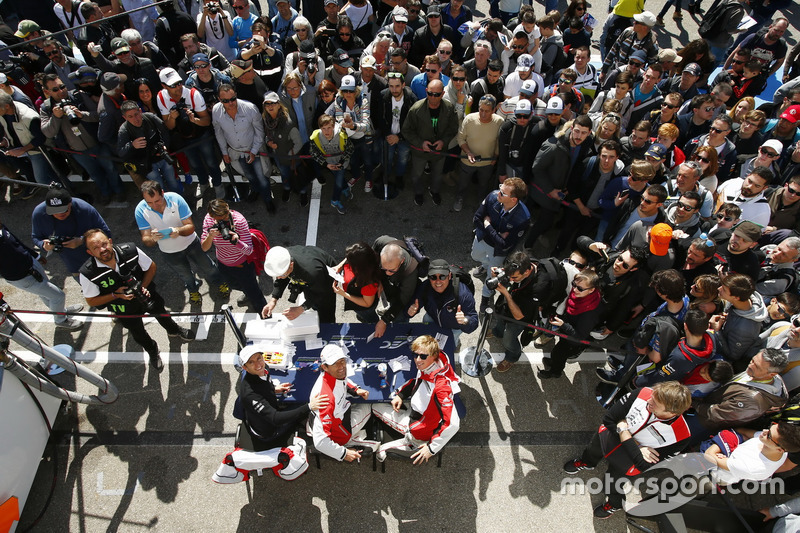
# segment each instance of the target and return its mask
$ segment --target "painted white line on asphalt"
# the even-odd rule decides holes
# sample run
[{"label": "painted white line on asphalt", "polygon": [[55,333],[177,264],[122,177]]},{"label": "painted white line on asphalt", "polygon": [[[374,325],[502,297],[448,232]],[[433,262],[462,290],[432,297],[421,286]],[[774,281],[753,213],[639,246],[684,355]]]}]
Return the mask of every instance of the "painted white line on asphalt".
[{"label": "painted white line on asphalt", "polygon": [[306,241],[305,246],[315,246],[317,242],[319,221],[319,216],[321,201],[321,194],[322,186],[315,178],[312,183],[312,191],[309,209],[309,214]]},{"label": "painted white line on asphalt", "polygon": [[[179,323],[198,323],[202,324],[225,323],[224,316],[220,311],[216,315],[176,316],[172,318]],[[24,322],[37,323],[54,323],[54,319],[52,315],[46,314],[31,314],[15,310],[15,314],[24,315]],[[110,323],[112,318],[105,316],[73,316],[74,320],[87,323]],[[238,325],[241,325],[248,321],[255,320],[259,318],[256,313],[240,313],[232,313]],[[157,319],[150,317],[143,318],[145,324],[155,323]]]}]

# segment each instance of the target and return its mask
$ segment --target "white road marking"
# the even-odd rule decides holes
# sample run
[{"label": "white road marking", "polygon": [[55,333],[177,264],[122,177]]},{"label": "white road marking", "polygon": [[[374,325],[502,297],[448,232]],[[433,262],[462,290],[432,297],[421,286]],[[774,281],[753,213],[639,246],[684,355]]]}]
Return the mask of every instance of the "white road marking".
[{"label": "white road marking", "polygon": [[319,223],[319,216],[321,201],[321,192],[322,186],[315,178],[312,183],[312,192],[309,207],[309,214],[307,232],[305,246],[316,246]]}]

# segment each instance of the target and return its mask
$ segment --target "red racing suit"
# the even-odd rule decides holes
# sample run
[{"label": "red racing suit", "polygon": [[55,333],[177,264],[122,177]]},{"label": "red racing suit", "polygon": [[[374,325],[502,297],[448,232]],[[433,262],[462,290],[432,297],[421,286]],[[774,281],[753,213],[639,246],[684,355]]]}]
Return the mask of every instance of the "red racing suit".
[{"label": "red racing suit", "polygon": [[358,388],[350,379],[338,380],[326,372],[321,373],[310,393],[310,398],[319,395],[327,397],[329,401],[328,406],[316,413],[312,412],[313,421],[311,425],[314,444],[317,450],[340,461],[344,459],[347,452],[345,445],[349,442],[352,436],[350,418],[350,409],[351,403],[347,398],[348,393],[352,396],[357,396],[355,392]]},{"label": "red racing suit", "polygon": [[411,413],[410,417],[409,432],[413,438],[423,441],[427,441],[430,451],[434,454],[441,450],[458,430],[460,425],[460,417],[454,405],[454,386],[458,393],[458,379],[455,375],[444,352],[440,352],[439,357],[440,364],[431,365],[430,372],[420,372],[416,378],[408,381],[397,390],[397,394],[405,400],[410,397]]}]

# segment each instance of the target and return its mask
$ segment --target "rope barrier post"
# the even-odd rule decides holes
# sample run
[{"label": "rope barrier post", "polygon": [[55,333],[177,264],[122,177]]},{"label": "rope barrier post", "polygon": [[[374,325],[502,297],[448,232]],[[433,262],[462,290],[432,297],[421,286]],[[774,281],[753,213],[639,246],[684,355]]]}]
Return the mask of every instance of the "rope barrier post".
[{"label": "rope barrier post", "polygon": [[221,309],[225,317],[227,323],[232,330],[240,347],[240,349],[247,345],[247,340],[245,336],[237,324],[233,316],[232,311],[232,306],[225,304],[227,305],[223,305]]},{"label": "rope barrier post", "polygon": [[493,361],[490,352],[484,348],[485,341],[493,321],[494,308],[490,306],[486,310],[481,330],[476,345],[467,349],[462,355],[462,361],[461,365],[464,373],[471,377],[482,377],[490,373],[493,365]]}]

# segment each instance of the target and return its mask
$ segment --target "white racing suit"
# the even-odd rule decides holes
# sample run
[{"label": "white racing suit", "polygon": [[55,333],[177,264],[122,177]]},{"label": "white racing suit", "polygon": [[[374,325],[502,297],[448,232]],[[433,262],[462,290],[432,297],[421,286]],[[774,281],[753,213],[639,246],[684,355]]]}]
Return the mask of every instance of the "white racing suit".
[{"label": "white racing suit", "polygon": [[249,451],[238,448],[226,455],[217,471],[212,476],[212,480],[217,483],[224,484],[231,484],[246,481],[250,478],[250,472],[255,470],[260,477],[265,469],[271,469],[277,477],[286,480],[293,480],[304,474],[308,467],[306,455],[306,443],[301,437],[294,437],[293,444],[287,447],[275,448],[259,452]]}]

